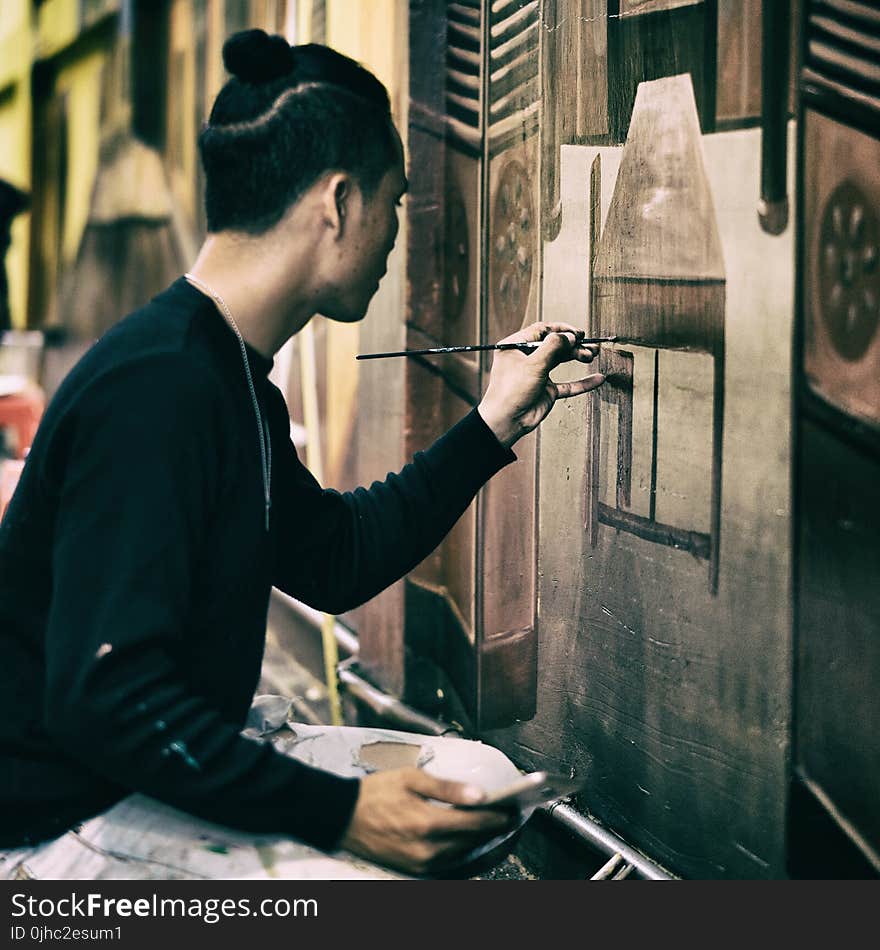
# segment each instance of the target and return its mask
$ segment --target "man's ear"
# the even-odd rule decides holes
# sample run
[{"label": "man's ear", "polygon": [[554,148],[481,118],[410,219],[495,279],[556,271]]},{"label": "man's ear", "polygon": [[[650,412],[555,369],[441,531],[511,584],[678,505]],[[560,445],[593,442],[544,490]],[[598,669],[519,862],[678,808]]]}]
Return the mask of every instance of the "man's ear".
[{"label": "man's ear", "polygon": [[331,175],[324,186],[322,194],[322,209],[325,225],[333,230],[337,239],[342,236],[346,225],[352,191],[352,186],[349,176],[342,172],[338,172]]}]

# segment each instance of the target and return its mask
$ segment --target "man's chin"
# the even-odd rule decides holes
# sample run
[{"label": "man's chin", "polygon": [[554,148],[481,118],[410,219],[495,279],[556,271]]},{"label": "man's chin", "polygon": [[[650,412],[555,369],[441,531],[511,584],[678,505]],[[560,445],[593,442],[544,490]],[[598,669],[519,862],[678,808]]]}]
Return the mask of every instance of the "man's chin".
[{"label": "man's chin", "polygon": [[356,306],[337,306],[322,312],[322,315],[329,319],[339,322],[346,323],[355,323],[364,319],[369,309],[369,306],[374,294],[370,294],[370,296],[366,302]]}]

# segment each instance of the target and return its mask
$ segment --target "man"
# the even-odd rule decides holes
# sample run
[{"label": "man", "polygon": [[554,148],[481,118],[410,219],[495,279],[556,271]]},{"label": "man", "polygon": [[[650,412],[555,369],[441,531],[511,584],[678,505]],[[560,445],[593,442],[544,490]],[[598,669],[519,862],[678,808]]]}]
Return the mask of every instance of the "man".
[{"label": "man", "polygon": [[509,447],[544,418],[556,399],[588,391],[604,381],[598,373],[576,383],[553,384],[547,374],[564,359],[593,360],[595,347],[573,347],[578,331],[566,325],[535,325],[509,339],[545,341],[534,353],[499,352],[483,402],[400,473],[349,494],[321,489],[295,456],[284,398],[267,380],[274,353],[316,313],[348,323],[363,319],[397,235],[397,207],[406,189],[402,151],[383,86],[359,65],[322,46],[291,47],[281,38],[250,30],[227,41],[223,58],[233,76],[220,93],[199,142],[205,169],[209,235],[190,273],[106,334],[69,375],[47,411],[0,535],[0,848],[51,837],[136,790],[202,817],[245,829],[288,833],[325,849],[338,846],[407,871],[422,871],[499,832],[509,819],[492,809],[456,810],[436,802],[478,804],[480,792],[412,769],[383,772],[355,781],[307,767],[239,735],[260,673],[269,593],[273,584],[319,609],[339,614],[365,601],[408,572],[437,545],[491,475],[515,458]]}]

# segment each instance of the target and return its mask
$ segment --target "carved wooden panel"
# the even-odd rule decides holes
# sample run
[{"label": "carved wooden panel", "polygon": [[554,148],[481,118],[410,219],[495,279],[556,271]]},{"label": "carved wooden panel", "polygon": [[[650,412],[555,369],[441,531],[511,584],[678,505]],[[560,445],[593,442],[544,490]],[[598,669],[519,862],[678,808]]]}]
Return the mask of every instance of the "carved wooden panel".
[{"label": "carved wooden panel", "polygon": [[847,877],[880,876],[880,763],[877,740],[880,712],[875,685],[880,674],[880,602],[876,580],[880,564],[880,538],[876,499],[880,475],[880,360],[878,246],[880,235],[880,84],[875,53],[880,47],[880,16],[874,3],[810,3],[806,8],[805,59],[800,79],[803,122],[800,187],[803,233],[798,260],[800,299],[798,345],[799,381],[796,489],[798,573],[796,579],[796,685],[794,773],[789,821],[790,870],[796,876],[815,876],[818,868],[832,868]]},{"label": "carved wooden panel", "polygon": [[[487,86],[489,124],[485,187],[487,204],[485,278],[487,282],[484,322],[484,342],[495,342],[540,318],[540,155],[538,130],[540,99],[539,44],[540,38],[539,3],[518,0],[491,4],[489,72]],[[493,728],[534,715],[537,678],[535,614],[536,606],[536,434],[531,434],[516,444],[517,461],[493,478],[480,495],[479,524],[481,605],[477,647],[478,674],[477,721],[480,728]]]},{"label": "carved wooden panel", "polygon": [[[407,342],[410,348],[496,341],[537,318],[540,282],[540,182],[537,132],[540,94],[538,1],[508,0],[493,3],[470,1],[411,5],[410,179],[408,256],[409,300]],[[505,724],[534,712],[535,517],[523,520],[518,511],[535,511],[535,440],[517,446],[519,461],[495,478],[439,548],[407,579],[406,640],[410,670],[405,691],[408,698],[432,704],[428,683],[438,684],[455,713],[482,727]],[[407,367],[407,447],[413,451],[433,440],[479,401],[491,361],[469,354],[410,361]]]},{"label": "carved wooden panel", "polygon": [[880,142],[875,138],[810,110],[805,117],[805,145],[810,157],[804,194],[806,233],[804,268],[807,284],[804,368],[813,391],[844,411],[880,425],[880,212]]}]

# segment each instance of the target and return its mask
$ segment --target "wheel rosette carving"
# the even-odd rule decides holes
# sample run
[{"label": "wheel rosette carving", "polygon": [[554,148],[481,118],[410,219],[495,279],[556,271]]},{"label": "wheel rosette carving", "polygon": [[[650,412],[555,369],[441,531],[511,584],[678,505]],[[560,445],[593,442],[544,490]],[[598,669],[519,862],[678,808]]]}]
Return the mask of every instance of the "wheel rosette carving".
[{"label": "wheel rosette carving", "polygon": [[444,310],[447,321],[454,322],[460,315],[468,290],[470,267],[470,241],[466,209],[461,191],[453,179],[447,187],[445,214]]},{"label": "wheel rosette carving", "polygon": [[498,319],[509,333],[519,329],[523,322],[531,287],[535,249],[534,213],[531,184],[526,170],[520,162],[512,159],[503,170],[495,196],[491,235],[492,247],[493,301]]},{"label": "wheel rosette carving", "polygon": [[878,327],[880,295],[880,269],[878,265],[878,247],[880,243],[880,228],[877,215],[861,189],[851,181],[845,181],[836,188],[827,201],[823,215],[818,252],[818,265],[821,313],[833,346],[844,359],[855,362],[863,355],[874,337]]}]

